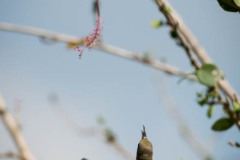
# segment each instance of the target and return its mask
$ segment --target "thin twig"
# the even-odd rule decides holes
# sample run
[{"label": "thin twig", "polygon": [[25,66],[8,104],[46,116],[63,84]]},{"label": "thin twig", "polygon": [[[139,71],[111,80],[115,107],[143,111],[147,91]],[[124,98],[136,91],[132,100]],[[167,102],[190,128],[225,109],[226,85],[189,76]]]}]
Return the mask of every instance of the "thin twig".
[{"label": "thin twig", "polygon": [[200,66],[195,58],[191,52],[191,47],[188,43],[188,42],[185,38],[183,34],[182,35],[180,29],[179,31],[179,26],[178,22],[174,19],[173,18],[168,12],[171,12],[170,8],[164,3],[158,3],[159,5],[159,10],[165,15],[167,22],[167,26],[168,24],[171,28],[171,31],[174,36],[174,37],[178,44],[180,46],[184,49],[186,53],[189,58],[192,65],[194,67],[197,69],[201,68],[200,67]]},{"label": "thin twig", "polygon": [[[179,31],[184,37],[184,38],[188,43],[193,51],[202,63],[213,63],[211,59],[208,55],[207,53],[201,45],[200,45],[195,37],[190,31],[185,24],[182,19],[177,13],[167,0],[155,0],[157,5],[165,17],[172,23],[177,24],[177,27]],[[220,88],[225,94],[231,98],[231,100],[235,101],[237,97],[237,101],[239,101],[239,96],[235,96],[235,95],[239,95],[237,93],[231,86],[226,79],[222,80],[218,83],[218,84]]]},{"label": "thin twig", "polygon": [[25,141],[25,140],[20,132],[19,127],[18,129],[18,124],[9,112],[7,111],[5,103],[1,95],[0,96],[0,117],[2,118],[3,122],[8,130],[11,136],[15,143],[17,148],[18,148],[20,156],[22,160],[35,160],[35,159],[27,145]]},{"label": "thin twig", "polygon": [[[103,51],[117,56],[120,57],[131,60],[141,63],[145,64],[156,69],[161,70],[166,73],[169,74],[181,77],[189,78],[191,79],[194,77],[188,76],[187,75],[189,74],[175,67],[150,58],[147,59],[141,56],[135,52],[131,52],[124,49],[107,44],[103,43],[99,43],[97,47],[98,49]],[[52,32],[45,30],[37,28],[29,27],[18,25],[6,23],[0,23],[0,30],[4,30],[7,31],[20,33],[41,37],[45,39],[48,39],[56,41],[60,41],[65,42],[69,44],[79,44],[84,40],[78,37]]]},{"label": "thin twig", "polygon": [[[58,97],[55,95],[51,95],[49,98],[50,105],[53,106],[56,112],[65,123],[71,130],[81,136],[91,136],[97,138],[97,139],[106,138],[106,135],[104,134],[104,130],[96,127],[86,128],[84,128],[82,127],[73,120],[72,119],[63,109],[63,108],[60,104]],[[121,155],[124,159],[129,160],[133,160],[135,159],[133,155],[123,146],[114,138],[115,139],[111,141],[107,141],[107,144],[111,145],[115,151]]]},{"label": "thin twig", "polygon": [[170,117],[174,120],[175,124],[177,127],[179,132],[183,138],[192,150],[202,159],[210,159],[212,156],[208,149],[202,142],[192,131],[187,123],[185,119],[182,115],[179,109],[180,107],[174,101],[168,92],[168,91],[165,87],[164,82],[162,77],[159,77],[159,75],[157,75],[157,84],[156,82],[158,92],[159,92],[161,102],[162,102],[164,107],[168,113]]},{"label": "thin twig", "polygon": [[54,94],[53,94],[48,97],[48,99],[49,103],[55,111],[55,112],[63,121],[66,125],[67,126],[72,130],[79,135],[84,136],[96,136],[100,135],[100,131],[96,130],[98,129],[93,127],[85,128],[84,128],[80,126],[72,119],[70,117],[64,110],[64,109],[61,105],[59,101],[58,96]]}]

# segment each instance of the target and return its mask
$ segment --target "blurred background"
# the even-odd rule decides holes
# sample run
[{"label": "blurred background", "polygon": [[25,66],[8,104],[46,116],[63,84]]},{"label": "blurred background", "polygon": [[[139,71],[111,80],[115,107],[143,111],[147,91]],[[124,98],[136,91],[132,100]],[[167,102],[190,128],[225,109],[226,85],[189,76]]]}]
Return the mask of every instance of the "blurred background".
[{"label": "blurred background", "polygon": [[[40,160],[78,160],[85,157],[90,160],[111,159],[120,160],[124,159],[112,146],[107,144],[104,138],[82,135],[72,130],[56,112],[52,105],[52,97],[60,105],[63,112],[75,123],[84,128],[92,127],[99,128],[97,119],[103,116],[106,124],[115,134],[119,143],[135,156],[137,145],[141,137],[142,124],[146,127],[148,137],[153,144],[154,159],[185,160],[201,159],[192,149],[183,138],[165,103],[166,98],[176,104],[179,110],[177,114],[183,116],[188,126],[198,139],[217,160],[223,160],[227,159],[236,160],[240,157],[239,150],[231,147],[227,144],[229,140],[239,141],[239,131],[235,126],[226,132],[216,133],[211,130],[212,123],[223,115],[221,107],[216,108],[212,118],[208,119],[206,115],[207,108],[198,106],[196,102],[196,92],[204,91],[204,87],[196,83],[185,81],[179,84],[179,78],[167,75],[159,71],[138,63],[117,57],[94,49],[84,51],[81,61],[78,57],[78,53],[72,49],[68,49],[65,43],[46,44],[40,38],[16,33],[0,31],[0,90],[10,111],[14,112],[15,106],[21,106],[19,117],[23,135],[33,154]],[[175,43],[169,36],[169,28],[153,29],[150,25],[152,20],[164,20],[154,1],[146,0],[119,1],[115,0],[108,1],[102,0],[100,5],[103,22],[102,42],[125,48],[131,51],[141,53],[150,52],[152,57],[166,62],[188,72],[193,71],[188,59],[182,48],[177,47]],[[240,93],[239,59],[240,43],[240,27],[239,14],[226,12],[221,9],[216,1],[182,0],[184,1],[170,0],[172,4],[205,49],[223,72],[235,89]],[[21,0],[0,0],[0,22],[19,24],[82,37],[91,32],[95,23],[95,17],[92,11],[92,0],[43,0],[39,1]],[[3,123],[0,122],[0,152],[17,149]]]}]

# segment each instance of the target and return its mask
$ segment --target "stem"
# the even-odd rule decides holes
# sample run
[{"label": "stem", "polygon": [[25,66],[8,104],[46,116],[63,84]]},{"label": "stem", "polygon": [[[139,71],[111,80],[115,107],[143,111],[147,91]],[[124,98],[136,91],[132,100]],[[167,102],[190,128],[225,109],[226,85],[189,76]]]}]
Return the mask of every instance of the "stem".
[{"label": "stem", "polygon": [[100,1],[96,0],[97,9],[97,13],[100,18],[100,11],[99,2]]}]

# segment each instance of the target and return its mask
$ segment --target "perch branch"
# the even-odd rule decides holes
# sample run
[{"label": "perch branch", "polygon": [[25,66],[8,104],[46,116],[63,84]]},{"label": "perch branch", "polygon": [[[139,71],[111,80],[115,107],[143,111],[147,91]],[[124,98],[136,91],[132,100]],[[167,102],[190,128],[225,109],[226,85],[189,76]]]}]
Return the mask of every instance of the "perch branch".
[{"label": "perch branch", "polygon": [[[141,63],[145,64],[151,67],[162,71],[168,74],[192,79],[192,77],[188,76],[187,77],[188,73],[182,71],[175,67],[150,58],[146,58],[136,53],[128,51],[124,49],[107,44],[101,43],[100,42],[97,48],[102,51],[127,59],[135,61]],[[81,38],[73,36],[57,33],[37,28],[29,27],[18,25],[6,23],[0,23],[0,30],[5,30],[5,31],[21,33],[25,34],[30,35],[41,37],[45,39],[49,39],[57,42],[60,41],[68,43],[77,44],[81,42],[82,40]]]},{"label": "perch branch", "polygon": [[6,107],[5,103],[1,95],[0,96],[0,116],[3,121],[3,122],[8,130],[14,141],[19,151],[19,155],[21,158],[21,160],[35,160],[35,159],[27,145],[21,133],[20,132],[18,124],[15,120],[10,114],[7,110]]}]

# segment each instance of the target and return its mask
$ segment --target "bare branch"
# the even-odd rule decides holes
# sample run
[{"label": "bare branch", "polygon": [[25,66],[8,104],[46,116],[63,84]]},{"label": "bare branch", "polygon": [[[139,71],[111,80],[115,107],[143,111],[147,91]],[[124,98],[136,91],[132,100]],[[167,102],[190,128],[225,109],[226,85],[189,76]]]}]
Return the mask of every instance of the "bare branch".
[{"label": "bare branch", "polygon": [[21,159],[24,160],[35,160],[35,159],[27,145],[23,137],[20,132],[19,127],[18,129],[18,124],[15,120],[10,114],[11,113],[7,112],[6,106],[4,101],[1,95],[0,96],[0,117],[2,118],[3,122],[8,130],[18,149],[20,154]]},{"label": "bare branch", "polygon": [[[155,0],[160,10],[166,18],[170,23],[169,25],[172,27],[175,27],[174,24],[177,24],[177,27],[180,32],[184,37],[194,52],[202,63],[213,63],[211,59],[208,55],[207,53],[201,45],[200,45],[195,37],[190,31],[187,27],[182,19],[177,13],[167,0]],[[239,101],[239,96],[235,96],[235,95],[239,95],[237,93],[231,86],[226,79],[225,80],[221,80],[218,85],[225,94],[231,98],[231,100],[235,101],[237,97],[237,101]]]},{"label": "bare branch", "polygon": [[[145,64],[156,69],[161,70],[166,73],[169,74],[173,75],[187,78],[191,79],[194,77],[188,76],[187,77],[188,73],[182,71],[175,67],[150,58],[145,58],[134,52],[131,52],[118,47],[102,43],[99,43],[98,47],[97,48],[103,51],[123,58],[135,61],[141,63]],[[30,35],[37,36],[56,41],[60,41],[65,42],[69,44],[81,44],[82,39],[78,37],[48,31],[41,29],[12,24],[6,23],[0,23],[0,30],[3,30],[13,32],[21,33]]]}]

